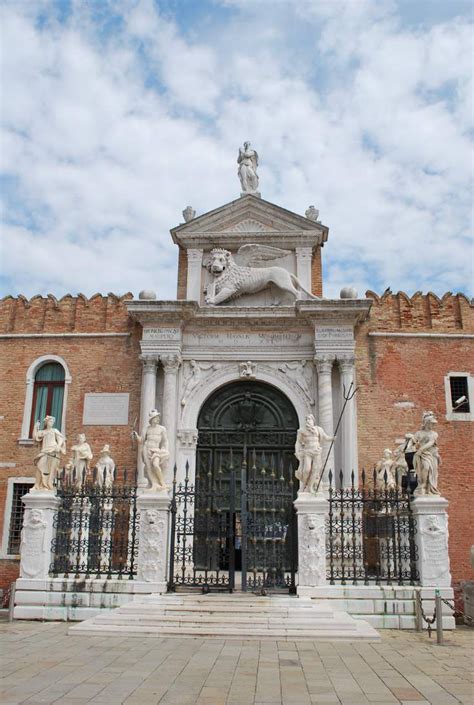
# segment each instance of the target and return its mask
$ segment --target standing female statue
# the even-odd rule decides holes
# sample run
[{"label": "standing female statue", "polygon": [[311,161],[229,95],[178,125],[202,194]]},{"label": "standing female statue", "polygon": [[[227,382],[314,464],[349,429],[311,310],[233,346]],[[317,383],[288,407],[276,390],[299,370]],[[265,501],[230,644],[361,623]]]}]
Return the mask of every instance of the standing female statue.
[{"label": "standing female statue", "polygon": [[60,464],[60,456],[66,454],[66,441],[60,431],[54,428],[55,418],[52,416],[46,416],[43,423],[44,430],[40,430],[40,421],[37,421],[33,430],[33,440],[41,444],[41,449],[34,460],[37,469],[36,474],[36,479],[33,490],[54,490],[53,483],[56,477]]},{"label": "standing female statue", "polygon": [[416,496],[423,495],[440,495],[439,491],[437,487],[438,479],[438,469],[441,462],[437,444],[438,434],[433,428],[437,421],[432,411],[428,411],[423,413],[422,422],[422,429],[418,431],[414,434],[415,451],[414,458],[414,469],[417,475],[418,485],[414,493]]},{"label": "standing female statue", "polygon": [[257,174],[258,158],[257,152],[251,148],[250,142],[246,141],[243,147],[239,147],[239,153],[237,161],[239,165],[238,171],[238,175],[240,179],[242,192],[258,194],[259,179]]}]

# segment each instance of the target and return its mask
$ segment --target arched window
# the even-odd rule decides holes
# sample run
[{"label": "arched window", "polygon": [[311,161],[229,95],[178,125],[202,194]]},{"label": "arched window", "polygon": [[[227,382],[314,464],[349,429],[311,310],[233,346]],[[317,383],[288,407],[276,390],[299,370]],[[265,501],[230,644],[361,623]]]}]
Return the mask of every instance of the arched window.
[{"label": "arched window", "polygon": [[42,421],[46,415],[53,415],[56,420],[56,427],[66,434],[66,419],[68,388],[72,380],[66,361],[58,355],[50,354],[41,356],[32,362],[27,371],[26,376],[25,402],[20,437],[17,442],[21,445],[32,445],[32,432],[34,424],[38,420]]},{"label": "arched window", "polygon": [[65,372],[63,366],[57,362],[47,362],[38,369],[35,376],[33,394],[33,399],[31,419],[29,433],[31,438],[34,424],[38,421],[42,421],[47,414],[56,417],[58,428],[61,424],[64,398],[65,376]]}]

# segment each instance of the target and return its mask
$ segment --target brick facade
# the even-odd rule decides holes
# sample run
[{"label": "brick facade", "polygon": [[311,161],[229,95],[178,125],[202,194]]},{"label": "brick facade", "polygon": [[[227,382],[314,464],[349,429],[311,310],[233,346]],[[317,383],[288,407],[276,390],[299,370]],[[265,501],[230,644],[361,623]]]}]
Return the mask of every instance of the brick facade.
[{"label": "brick facade", "polygon": [[[356,342],[356,366],[358,394],[359,467],[371,468],[386,447],[394,448],[396,439],[419,428],[422,410],[433,409],[439,421],[440,449],[443,461],[440,473],[440,490],[449,499],[451,568],[455,584],[472,576],[469,564],[469,549],[472,535],[472,513],[470,509],[471,476],[473,469],[472,422],[446,420],[444,376],[452,370],[474,373],[473,339],[461,336],[474,334],[474,306],[465,296],[447,294],[440,299],[433,294],[408,296],[403,293],[378,296],[372,292],[366,293],[373,303],[369,319],[358,328]],[[81,429],[84,397],[85,392],[130,392],[129,424],[139,415],[141,369],[139,358],[140,327],[126,314],[125,301],[132,298],[131,293],[121,297],[110,295],[89,298],[66,296],[58,301],[52,296],[28,299],[7,297],[0,301],[0,425],[0,463],[14,463],[16,467],[0,467],[0,514],[5,506],[8,477],[34,476],[33,447],[18,445],[24,409],[26,372],[34,359],[47,354],[60,355],[67,363],[72,379],[68,395],[66,432],[69,446]],[[136,467],[136,451],[131,447],[129,428],[124,426],[97,427],[88,426],[85,430],[96,458],[104,442],[110,443],[113,457],[120,467]],[[321,251],[318,247],[313,259],[313,292],[322,294]],[[1,560],[1,588],[16,578],[18,562]],[[178,280],[178,298],[185,298],[185,254],[180,250],[180,274]],[[407,334],[401,337],[395,335],[377,336],[372,333]]]}]

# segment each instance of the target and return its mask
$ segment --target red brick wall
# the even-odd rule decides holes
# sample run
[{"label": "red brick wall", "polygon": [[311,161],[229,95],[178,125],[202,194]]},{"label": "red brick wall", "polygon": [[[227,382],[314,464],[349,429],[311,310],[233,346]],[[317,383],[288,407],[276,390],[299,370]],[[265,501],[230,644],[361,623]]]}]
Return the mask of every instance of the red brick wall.
[{"label": "red brick wall", "polygon": [[[5,505],[8,477],[34,476],[33,458],[36,453],[35,447],[19,446],[25,398],[25,383],[27,370],[33,361],[43,355],[51,354],[61,356],[67,364],[72,378],[68,391],[66,429],[68,448],[72,445],[77,434],[84,430],[96,458],[104,443],[110,443],[112,455],[118,467],[136,468],[136,450],[131,449],[130,428],[125,426],[81,426],[85,392],[130,392],[129,419],[131,425],[138,415],[141,380],[141,366],[139,360],[140,329],[129,317],[124,303],[132,295],[103,297],[98,295],[88,299],[81,297],[65,297],[58,302],[51,298],[36,297],[31,300],[6,298],[0,302],[0,333],[54,332],[63,333],[120,332],[126,335],[118,337],[74,337],[0,338],[0,417],[0,462],[15,462],[16,468],[0,468],[0,532],[3,531],[3,512]],[[18,564],[11,561],[0,561],[0,589],[12,581]]]},{"label": "red brick wall", "polygon": [[[402,293],[378,297],[369,291],[366,296],[373,300],[370,318],[358,329],[356,347],[357,359],[359,467],[371,468],[380,457],[384,448],[395,448],[395,439],[404,437],[405,432],[419,430],[422,412],[429,409],[434,411],[438,420],[439,447],[442,458],[439,483],[440,491],[449,501],[450,548],[451,568],[454,582],[473,578],[469,560],[469,551],[473,538],[472,487],[474,466],[473,437],[474,423],[466,421],[447,421],[444,378],[450,370],[474,374],[474,339],[433,337],[374,337],[367,333],[386,331],[410,333],[474,333],[474,306],[462,295],[446,295],[441,299],[431,294],[424,296],[418,294],[411,298]],[[410,408],[394,406],[398,402],[411,402],[414,406]]]},{"label": "red brick wall", "polygon": [[322,297],[323,293],[322,263],[322,257],[321,248],[322,247],[318,246],[313,254],[311,272],[312,291],[313,295],[317,296]]},{"label": "red brick wall", "polygon": [[181,246],[179,247],[178,266],[177,291],[177,299],[180,300],[186,299],[187,285],[187,254],[185,249]]}]

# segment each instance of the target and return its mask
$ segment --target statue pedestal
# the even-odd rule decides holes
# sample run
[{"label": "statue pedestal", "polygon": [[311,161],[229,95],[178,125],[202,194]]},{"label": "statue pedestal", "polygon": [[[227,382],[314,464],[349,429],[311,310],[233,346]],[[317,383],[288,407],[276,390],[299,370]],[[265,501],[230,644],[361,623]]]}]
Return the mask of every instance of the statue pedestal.
[{"label": "statue pedestal", "polygon": [[49,573],[52,555],[52,541],[55,535],[54,522],[54,517],[60,503],[54,491],[31,490],[28,494],[22,497],[22,501],[25,506],[21,536],[20,557],[20,578],[33,579],[44,579],[49,577]]},{"label": "statue pedestal", "polygon": [[445,498],[435,495],[423,495],[413,499],[411,504],[413,515],[417,523],[416,540],[418,555],[417,565],[420,576],[420,585],[426,587],[451,587],[451,578],[448,548],[448,521],[447,508],[449,503]]},{"label": "statue pedestal", "polygon": [[137,580],[158,584],[158,589],[153,588],[153,592],[167,592],[167,580],[169,517],[170,498],[167,490],[160,492],[144,492],[137,497],[137,508],[140,514],[138,559],[137,560]]},{"label": "statue pedestal", "polygon": [[328,511],[328,501],[323,493],[314,494],[306,492],[299,492],[294,504],[297,513],[298,529],[298,584],[297,593],[302,596],[308,592],[304,589],[326,585],[326,539],[325,524]]}]

